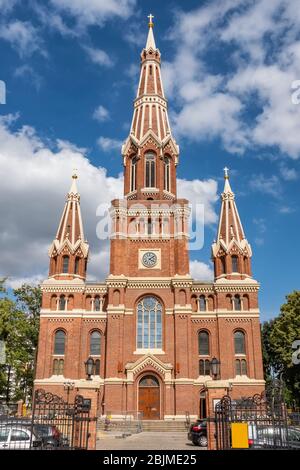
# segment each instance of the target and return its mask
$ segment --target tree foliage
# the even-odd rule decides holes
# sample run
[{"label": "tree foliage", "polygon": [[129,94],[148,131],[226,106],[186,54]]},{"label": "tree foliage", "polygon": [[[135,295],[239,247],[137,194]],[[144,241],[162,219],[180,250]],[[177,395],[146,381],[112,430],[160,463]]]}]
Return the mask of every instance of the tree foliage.
[{"label": "tree foliage", "polygon": [[277,318],[263,324],[262,329],[263,352],[264,364],[267,377],[272,373],[277,376],[281,373],[286,385],[288,398],[291,402],[295,402],[300,406],[300,364],[294,364],[292,360],[293,352],[292,345],[295,340],[300,340],[300,291],[294,291],[286,297],[286,303],[282,305],[280,314]]},{"label": "tree foliage", "polygon": [[9,296],[5,290],[4,285],[4,279],[0,283],[0,290],[2,293],[0,300],[0,338],[5,344],[5,349],[6,357],[5,364],[1,365],[0,384],[0,396],[5,399],[11,400],[24,399],[31,394],[33,384],[35,360],[38,340],[39,322],[39,314],[41,302],[41,292],[40,288],[24,284],[22,287],[13,291],[14,296]]}]

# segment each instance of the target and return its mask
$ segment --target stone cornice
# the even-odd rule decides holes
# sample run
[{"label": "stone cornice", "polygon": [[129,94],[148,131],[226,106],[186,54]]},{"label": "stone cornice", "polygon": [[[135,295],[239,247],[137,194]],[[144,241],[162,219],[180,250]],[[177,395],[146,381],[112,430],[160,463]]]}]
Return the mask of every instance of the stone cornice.
[{"label": "stone cornice", "polygon": [[220,293],[231,293],[242,292],[240,293],[247,292],[258,292],[258,291],[260,287],[258,284],[254,285],[248,284],[244,284],[244,286],[241,282],[240,284],[230,284],[221,286],[219,285],[214,285],[215,292]]}]

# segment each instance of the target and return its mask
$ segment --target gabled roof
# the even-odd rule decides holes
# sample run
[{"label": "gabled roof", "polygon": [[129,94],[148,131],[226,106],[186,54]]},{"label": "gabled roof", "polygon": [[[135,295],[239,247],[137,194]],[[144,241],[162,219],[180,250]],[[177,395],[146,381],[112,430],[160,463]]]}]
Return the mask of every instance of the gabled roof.
[{"label": "gabled roof", "polygon": [[231,188],[227,168],[224,168],[225,173],[224,177],[225,181],[223,193],[221,195],[221,207],[219,223],[218,227],[217,238],[212,247],[215,256],[221,248],[225,253],[229,253],[234,247],[242,253],[246,253],[247,252],[250,257],[252,254],[251,248],[246,238],[242,224],[239,215],[235,200],[235,195]]},{"label": "gabled roof", "polygon": [[80,205],[80,195],[77,188],[77,175],[73,173],[71,186],[68,193],[62,216],[60,221],[55,240],[53,242],[49,250],[49,255],[58,254],[66,249],[71,255],[81,249],[84,256],[87,256],[89,248],[88,244],[85,240]]}]

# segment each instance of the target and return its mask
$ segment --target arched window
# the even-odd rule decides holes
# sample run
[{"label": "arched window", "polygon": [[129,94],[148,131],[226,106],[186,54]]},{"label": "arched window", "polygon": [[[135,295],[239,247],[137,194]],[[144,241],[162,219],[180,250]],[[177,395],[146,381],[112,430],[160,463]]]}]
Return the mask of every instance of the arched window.
[{"label": "arched window", "polygon": [[69,256],[63,256],[63,273],[68,273],[69,271]]},{"label": "arched window", "polygon": [[247,375],[247,363],[245,359],[239,360],[241,359],[236,359],[235,362],[235,371],[236,375]]},{"label": "arched window", "polygon": [[221,267],[221,272],[222,274],[226,274],[226,263],[225,256],[221,256],[223,257],[220,257]]},{"label": "arched window", "polygon": [[171,191],[171,179],[170,170],[171,168],[170,163],[170,159],[169,157],[165,157],[164,160],[164,189],[169,192]]},{"label": "arched window", "polygon": [[135,191],[136,189],[136,178],[137,160],[138,160],[136,156],[135,156],[131,159],[130,176],[130,191]]},{"label": "arched window", "polygon": [[239,330],[234,333],[234,346],[235,354],[246,354],[245,339],[245,334],[244,332]]},{"label": "arched window", "polygon": [[199,375],[203,376],[206,375],[210,375],[210,361],[206,359],[207,360],[200,359],[199,364]]},{"label": "arched window", "polygon": [[100,375],[100,361],[98,358],[95,362],[95,375]]},{"label": "arched window", "polygon": [[61,295],[59,299],[59,310],[65,310],[66,304],[66,299],[64,295]]},{"label": "arched window", "polygon": [[65,341],[66,335],[64,331],[62,330],[57,330],[55,334],[54,341],[54,354],[57,355],[64,355],[65,353]]},{"label": "arched window", "polygon": [[76,257],[75,260],[74,273],[77,274],[79,273],[79,266],[80,258],[78,257]]},{"label": "arched window", "polygon": [[151,218],[149,218],[147,222],[147,231],[148,235],[151,235],[153,232],[153,223]]},{"label": "arched window", "polygon": [[241,363],[239,359],[236,359],[235,362],[235,374],[237,375],[241,375]]},{"label": "arched window", "polygon": [[155,155],[152,153],[147,153],[145,156],[145,161],[146,159],[145,166],[145,185],[148,189],[149,188],[155,187]]},{"label": "arched window", "polygon": [[101,335],[99,331],[93,331],[90,336],[90,354],[91,356],[96,355],[100,355],[101,353]]},{"label": "arched window", "polygon": [[206,311],[206,300],[204,295],[202,295],[199,297],[199,301],[200,311]]},{"label": "arched window", "polygon": [[239,295],[235,295],[234,298],[234,310],[240,311],[241,309],[241,300]]},{"label": "arched window", "polygon": [[64,369],[64,360],[62,359],[54,359],[53,364],[53,375],[63,375]]},{"label": "arched window", "polygon": [[232,257],[232,272],[234,273],[238,273],[239,271],[238,260],[238,256],[234,255]]},{"label": "arched window", "polygon": [[51,298],[51,310],[56,310],[57,308],[57,297],[56,295],[52,295]]},{"label": "arched window", "polygon": [[98,296],[96,296],[94,300],[94,307],[95,311],[100,311],[100,297]]},{"label": "arched window", "polygon": [[198,334],[198,341],[199,355],[208,355],[210,354],[209,341],[209,333],[206,331],[200,331]]},{"label": "arched window", "polygon": [[147,387],[145,388],[152,387],[159,387],[159,383],[158,379],[154,376],[150,375],[146,375],[141,379],[139,383],[139,387]]},{"label": "arched window", "polygon": [[154,297],[150,296],[146,296],[138,303],[137,310],[137,348],[148,349],[157,348],[162,349],[162,306],[160,302]]}]

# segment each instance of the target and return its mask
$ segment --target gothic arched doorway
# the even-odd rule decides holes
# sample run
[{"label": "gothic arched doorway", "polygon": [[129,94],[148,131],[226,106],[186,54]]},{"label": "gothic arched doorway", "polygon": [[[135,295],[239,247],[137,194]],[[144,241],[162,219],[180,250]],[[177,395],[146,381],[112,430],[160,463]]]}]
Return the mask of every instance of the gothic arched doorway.
[{"label": "gothic arched doorway", "polygon": [[147,420],[160,420],[160,385],[158,380],[155,376],[151,375],[147,375],[142,377],[139,383],[138,392],[138,410],[143,413],[142,419]]}]

